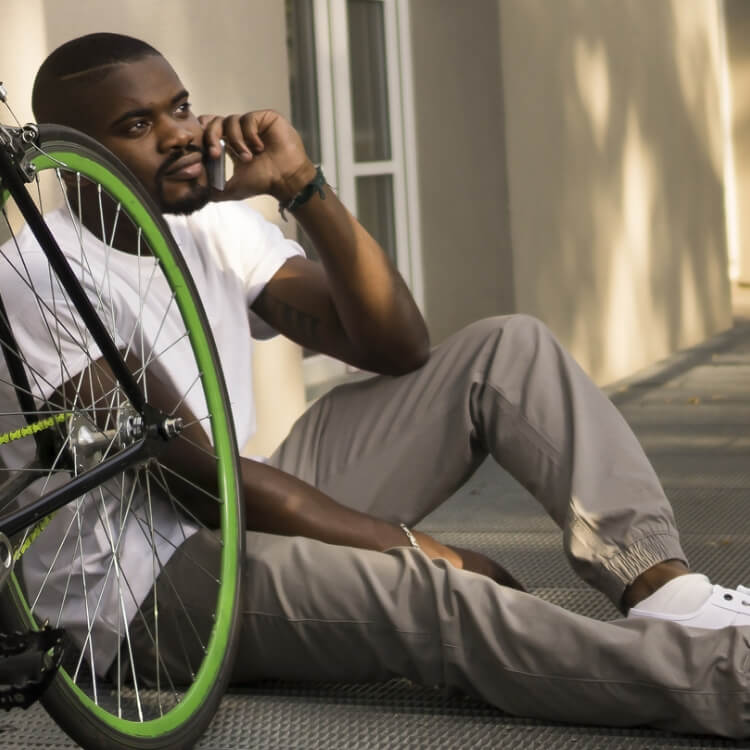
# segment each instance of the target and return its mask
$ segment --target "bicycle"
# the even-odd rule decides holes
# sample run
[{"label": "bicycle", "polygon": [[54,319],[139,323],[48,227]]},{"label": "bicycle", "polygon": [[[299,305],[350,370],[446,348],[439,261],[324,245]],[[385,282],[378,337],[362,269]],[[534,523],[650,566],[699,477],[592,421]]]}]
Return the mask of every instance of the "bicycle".
[{"label": "bicycle", "polygon": [[[0,127],[0,207],[9,240],[0,246],[0,391],[14,402],[0,414],[0,576],[7,578],[0,600],[0,653],[40,652],[41,666],[30,680],[5,688],[5,706],[31,702],[42,690],[41,702],[56,722],[85,748],[159,748],[192,746],[210,722],[228,682],[237,638],[244,517],[239,491],[237,451],[230,408],[208,322],[189,271],[158,209],[128,169],[99,143],[77,131],[54,125],[19,125]],[[194,560],[195,575],[215,578],[216,610],[210,623],[199,621],[181,599],[163,614],[159,604],[171,592],[167,558],[179,549],[166,527],[183,539],[196,530],[218,537],[217,558],[209,564]],[[212,437],[208,460],[211,481],[198,485],[167,457],[194,440],[198,422]],[[124,265],[129,269],[132,320],[116,319],[114,302]],[[178,638],[184,658],[180,664],[165,663],[159,647],[164,638]],[[152,553],[138,556],[138,575],[125,567],[126,540]],[[77,246],[59,246],[51,227],[73,226]],[[169,381],[165,361],[179,355],[181,388]],[[155,292],[162,285],[168,293],[161,320],[153,316]],[[87,572],[88,556],[95,553],[104,559],[104,577]],[[207,520],[190,499],[191,494],[205,498],[213,517]],[[133,641],[146,638],[148,659],[134,657]],[[188,402],[207,405],[204,414],[186,408]],[[5,304],[9,298],[20,302],[21,312]],[[40,366],[46,356],[56,367]],[[1,83],[0,102],[8,103]],[[52,190],[59,208],[50,204]]]}]

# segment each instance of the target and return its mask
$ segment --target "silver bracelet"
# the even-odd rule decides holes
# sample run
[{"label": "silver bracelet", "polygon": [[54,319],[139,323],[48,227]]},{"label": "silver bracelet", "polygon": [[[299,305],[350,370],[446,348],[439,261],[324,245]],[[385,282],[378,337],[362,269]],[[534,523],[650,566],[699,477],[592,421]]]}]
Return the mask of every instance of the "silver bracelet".
[{"label": "silver bracelet", "polygon": [[417,549],[421,549],[420,545],[412,532],[405,524],[401,523],[400,528],[404,531],[412,547]]}]

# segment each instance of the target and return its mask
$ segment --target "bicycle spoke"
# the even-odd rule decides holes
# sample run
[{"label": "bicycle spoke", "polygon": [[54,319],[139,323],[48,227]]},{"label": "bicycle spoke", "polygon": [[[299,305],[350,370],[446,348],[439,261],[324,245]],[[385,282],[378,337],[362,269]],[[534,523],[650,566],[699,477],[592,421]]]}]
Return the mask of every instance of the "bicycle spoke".
[{"label": "bicycle spoke", "polygon": [[[207,528],[207,526],[185,506],[177,500],[171,492],[162,475],[162,481],[152,473],[151,475],[157,486],[167,494],[171,503],[172,503],[175,514],[182,512],[189,516],[195,523],[203,528]],[[155,529],[156,534],[160,537],[162,541],[170,545],[175,551],[179,548],[173,541],[161,534]],[[207,575],[211,576],[210,572],[196,560],[188,555],[188,558]],[[183,541],[187,539],[187,535],[185,534],[184,527],[181,527],[181,532],[183,536]]]},{"label": "bicycle spoke", "polygon": [[160,652],[159,643],[159,617],[158,590],[156,586],[159,573],[162,568],[160,563],[157,569],[158,554],[156,551],[154,530],[152,500],[149,476],[147,471],[145,475],[149,539],[152,551],[152,586],[154,606],[154,641],[155,657],[157,661],[156,669],[157,679],[157,687],[156,687],[160,710],[162,709],[161,694],[161,676],[158,661]]},{"label": "bicycle spoke", "polygon": [[[83,601],[88,631],[90,632],[93,622],[90,616],[88,591],[82,545],[79,548],[79,563],[81,567],[81,582],[83,593]],[[98,698],[97,683],[95,675],[97,674],[96,669],[93,648],[93,643],[88,639],[90,662],[90,666],[93,678],[92,680],[93,698],[94,703],[98,705]],[[73,675],[73,682],[77,681],[81,663],[86,651],[85,644]],[[82,537],[80,515],[76,513],[79,540]]]},{"label": "bicycle spoke", "polygon": [[176,439],[185,442],[194,447],[203,453],[215,459],[216,455],[214,452],[199,444],[193,440],[184,435],[184,431],[178,435]]},{"label": "bicycle spoke", "polygon": [[[143,368],[146,369],[154,359],[153,353],[164,326],[167,320],[169,310],[171,307],[175,299],[175,294],[173,293],[169,300],[169,301],[161,322],[151,345],[151,349],[147,357],[141,361],[144,361]],[[178,338],[172,345],[186,336],[186,332],[182,337]]]},{"label": "bicycle spoke", "polygon": [[174,416],[177,411],[183,404],[188,396],[192,391],[195,385],[199,383],[202,375],[199,371],[195,378],[192,382],[186,389],[184,393],[180,399],[174,407],[169,411],[170,416]]},{"label": "bicycle spoke", "polygon": [[198,491],[204,496],[209,498],[219,504],[222,502],[220,497],[194,482],[190,480],[183,474],[161,463],[161,468],[193,489]]},{"label": "bicycle spoke", "polygon": [[197,418],[188,422],[183,425],[183,429],[186,429],[194,425],[203,423],[204,422],[210,421],[210,415],[201,418]]}]

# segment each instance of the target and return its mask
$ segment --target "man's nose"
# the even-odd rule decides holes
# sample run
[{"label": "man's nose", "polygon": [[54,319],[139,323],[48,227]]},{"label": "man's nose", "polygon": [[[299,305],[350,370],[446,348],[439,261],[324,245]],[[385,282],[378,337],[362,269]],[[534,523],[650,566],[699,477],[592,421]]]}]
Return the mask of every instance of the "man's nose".
[{"label": "man's nose", "polygon": [[171,123],[164,126],[162,132],[160,140],[161,142],[161,148],[164,152],[178,149],[183,149],[193,141],[194,137],[193,132],[182,123]]}]

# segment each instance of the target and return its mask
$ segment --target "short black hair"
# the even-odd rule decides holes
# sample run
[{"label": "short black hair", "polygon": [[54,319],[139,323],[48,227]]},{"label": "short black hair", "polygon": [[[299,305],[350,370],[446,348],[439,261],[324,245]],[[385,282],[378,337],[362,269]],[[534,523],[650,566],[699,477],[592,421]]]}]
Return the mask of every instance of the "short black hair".
[{"label": "short black hair", "polygon": [[125,35],[103,32],[90,34],[72,39],[56,49],[44,60],[36,75],[32,92],[32,107],[36,120],[40,122],[56,122],[66,124],[69,119],[61,110],[65,92],[70,87],[96,83],[108,74],[112,66],[135,61],[153,55],[162,55],[147,42]]}]

